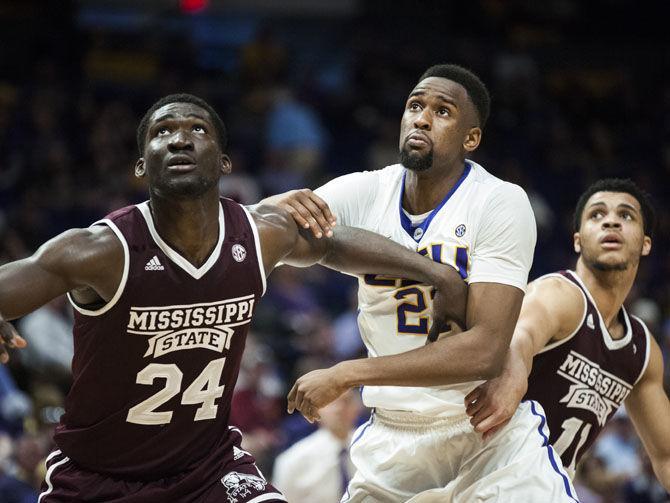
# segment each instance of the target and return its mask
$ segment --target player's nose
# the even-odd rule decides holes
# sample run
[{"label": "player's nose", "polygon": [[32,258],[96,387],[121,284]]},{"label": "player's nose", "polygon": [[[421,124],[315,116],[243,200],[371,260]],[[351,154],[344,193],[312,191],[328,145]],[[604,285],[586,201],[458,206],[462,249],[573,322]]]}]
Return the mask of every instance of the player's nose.
[{"label": "player's nose", "polygon": [[416,116],[414,122],[414,126],[416,129],[427,130],[431,130],[432,120],[431,122],[432,117],[429,108],[426,108],[421,111],[421,113]]},{"label": "player's nose", "polygon": [[168,147],[172,150],[176,150],[193,149],[193,142],[189,134],[184,131],[180,129],[176,131],[172,134],[168,143]]},{"label": "player's nose", "polygon": [[614,217],[612,216],[607,216],[603,219],[602,224],[603,228],[619,228],[622,226],[621,222]]}]

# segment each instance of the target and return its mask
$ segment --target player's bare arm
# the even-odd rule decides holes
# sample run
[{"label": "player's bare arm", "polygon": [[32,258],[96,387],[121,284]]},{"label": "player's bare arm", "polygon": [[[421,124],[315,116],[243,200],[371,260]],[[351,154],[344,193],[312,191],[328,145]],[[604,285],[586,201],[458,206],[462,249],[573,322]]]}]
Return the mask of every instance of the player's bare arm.
[{"label": "player's bare arm", "polygon": [[634,387],[625,402],[626,409],[642,441],[651,461],[655,473],[659,480],[666,490],[670,492],[670,402],[663,388],[663,360],[661,351],[654,338],[650,337],[650,349],[649,362],[645,373]]},{"label": "player's bare arm", "polygon": [[76,300],[83,305],[109,301],[113,296],[121,280],[123,270],[124,256],[122,245],[111,229],[105,226],[96,226],[86,229],[75,229],[67,231],[44,244],[31,257],[4,265],[0,269],[0,329],[4,341],[0,345],[0,359],[7,361],[6,347],[22,347],[26,345],[7,321],[18,318],[38,308],[64,293],[71,292]]},{"label": "player's bare arm", "polygon": [[512,416],[527,390],[527,378],[531,371],[533,357],[548,344],[559,341],[572,333],[579,325],[584,313],[584,301],[577,287],[559,278],[547,277],[533,282],[529,285],[506,357],[501,375],[490,380],[476,388],[465,397],[466,413],[471,416],[471,423],[477,431],[488,437],[507,423]]},{"label": "player's bare arm", "polygon": [[500,373],[522,302],[524,292],[512,286],[495,283],[476,283],[469,286],[468,293],[466,323],[468,330],[442,339],[420,348],[396,355],[345,361],[327,369],[313,371],[298,379],[289,393],[289,413],[296,409],[304,415],[325,405],[348,388],[362,386],[436,386],[492,378]]},{"label": "player's bare arm", "polygon": [[253,214],[258,226],[263,249],[264,266],[267,274],[280,262],[299,267],[306,267],[318,263],[332,269],[352,274],[364,274],[372,272],[391,276],[404,277],[435,286],[437,290],[433,305],[434,311],[443,321],[452,320],[464,327],[468,287],[454,268],[431,260],[375,233],[360,229],[342,226],[338,227],[330,240],[318,240],[305,230],[299,230],[291,215],[279,207],[261,205],[253,209]]},{"label": "player's bare arm", "polygon": [[259,205],[267,204],[277,206],[288,212],[300,228],[310,229],[314,237],[319,238],[324,236],[331,237],[333,227],[336,223],[336,217],[331,211],[327,203],[310,189],[304,189],[294,190],[272,196],[261,201]]}]

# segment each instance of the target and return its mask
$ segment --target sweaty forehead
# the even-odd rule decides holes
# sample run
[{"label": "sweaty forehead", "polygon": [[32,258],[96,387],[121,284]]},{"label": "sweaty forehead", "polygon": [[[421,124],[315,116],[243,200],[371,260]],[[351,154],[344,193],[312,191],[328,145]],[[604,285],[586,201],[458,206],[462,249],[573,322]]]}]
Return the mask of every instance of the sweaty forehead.
[{"label": "sweaty forehead", "polygon": [[634,207],[638,212],[642,209],[637,199],[628,193],[620,192],[600,191],[602,192],[597,192],[592,195],[587,202],[586,207],[589,207],[593,205],[602,204],[613,208],[623,204]]},{"label": "sweaty forehead", "polygon": [[207,110],[193,103],[184,103],[176,102],[174,103],[170,103],[163,106],[154,111],[150,118],[149,122],[152,123],[164,116],[171,115],[175,118],[184,118],[195,115],[211,123],[211,118]]}]

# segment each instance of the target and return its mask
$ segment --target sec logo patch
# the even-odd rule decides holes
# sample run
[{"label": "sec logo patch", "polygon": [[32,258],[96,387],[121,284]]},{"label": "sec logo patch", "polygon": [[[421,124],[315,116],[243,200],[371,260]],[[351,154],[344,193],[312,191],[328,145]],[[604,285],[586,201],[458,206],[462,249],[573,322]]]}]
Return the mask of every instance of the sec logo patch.
[{"label": "sec logo patch", "polygon": [[457,237],[461,237],[465,234],[466,230],[466,226],[463,224],[459,224],[455,229],[455,234]]},{"label": "sec logo patch", "polygon": [[240,262],[241,262],[245,259],[247,254],[246,250],[243,246],[239,244],[234,244],[231,251],[233,257],[235,261]]}]

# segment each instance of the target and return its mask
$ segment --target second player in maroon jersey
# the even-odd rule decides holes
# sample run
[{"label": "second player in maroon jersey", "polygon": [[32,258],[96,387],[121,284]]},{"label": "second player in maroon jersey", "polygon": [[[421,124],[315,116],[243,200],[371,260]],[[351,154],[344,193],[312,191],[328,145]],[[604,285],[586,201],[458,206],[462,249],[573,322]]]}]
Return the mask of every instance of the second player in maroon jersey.
[{"label": "second player in maroon jersey", "polygon": [[617,409],[624,404],[649,456],[658,479],[670,491],[670,402],[663,388],[663,362],[660,348],[642,321],[628,314],[623,304],[634,282],[641,257],[650,254],[654,214],[648,196],[629,180],[606,179],[597,182],[587,189],[578,202],[575,214],[574,248],[579,255],[575,271],[565,271],[540,278],[529,285],[503,373],[500,377],[483,384],[466,397],[467,410],[476,429],[488,435],[493,434],[505,423],[522,398],[533,401],[538,410],[544,409],[550,429],[549,441],[560,456],[566,468],[572,470]]}]

